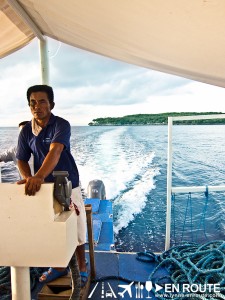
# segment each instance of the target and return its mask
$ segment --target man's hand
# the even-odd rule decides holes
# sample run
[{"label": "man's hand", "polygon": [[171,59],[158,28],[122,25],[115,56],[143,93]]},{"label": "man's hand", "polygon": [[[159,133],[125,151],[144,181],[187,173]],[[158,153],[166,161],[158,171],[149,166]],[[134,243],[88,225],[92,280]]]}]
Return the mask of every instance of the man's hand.
[{"label": "man's hand", "polygon": [[28,162],[22,161],[23,160],[18,160],[18,165],[22,175],[24,179],[17,182],[17,184],[25,184],[25,194],[31,196],[29,195],[34,195],[40,190],[42,182],[43,183],[44,183],[44,179],[53,171],[59,160],[62,152],[64,148],[64,145],[60,143],[52,143],[51,142],[49,151],[42,164],[42,165],[34,176],[31,176],[31,171]]},{"label": "man's hand", "polygon": [[36,176],[31,176],[33,177],[28,177],[25,179],[18,181],[17,184],[25,184],[25,194],[31,196],[31,195],[35,195],[40,189],[41,188],[41,184],[44,183],[44,179],[42,177]]}]

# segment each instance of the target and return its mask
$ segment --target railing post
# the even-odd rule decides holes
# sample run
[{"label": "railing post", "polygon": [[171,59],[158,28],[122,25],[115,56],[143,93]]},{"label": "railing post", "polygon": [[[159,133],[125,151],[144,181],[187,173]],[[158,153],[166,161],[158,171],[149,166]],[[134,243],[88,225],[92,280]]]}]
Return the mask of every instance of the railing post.
[{"label": "railing post", "polygon": [[165,246],[165,250],[168,250],[170,247],[170,241],[171,221],[171,200],[172,180],[172,131],[173,119],[172,117],[168,117],[168,148],[167,167],[167,202],[166,221],[166,231]]}]

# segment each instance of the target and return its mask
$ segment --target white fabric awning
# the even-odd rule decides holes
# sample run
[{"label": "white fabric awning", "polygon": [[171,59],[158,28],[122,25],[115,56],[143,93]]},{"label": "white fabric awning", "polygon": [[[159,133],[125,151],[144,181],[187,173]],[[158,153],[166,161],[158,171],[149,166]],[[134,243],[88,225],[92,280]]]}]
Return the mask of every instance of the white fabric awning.
[{"label": "white fabric awning", "polygon": [[[47,36],[76,47],[129,63],[152,69],[219,86],[225,87],[225,0],[219,0],[86,0],[18,0],[17,2],[21,5],[42,33]],[[10,7],[6,0],[0,0],[0,57],[3,57],[24,46],[35,37],[31,30]]]},{"label": "white fabric awning", "polygon": [[21,48],[30,42],[35,36],[32,31],[24,22],[14,11],[11,7],[6,0],[0,0],[0,56],[1,58]]}]

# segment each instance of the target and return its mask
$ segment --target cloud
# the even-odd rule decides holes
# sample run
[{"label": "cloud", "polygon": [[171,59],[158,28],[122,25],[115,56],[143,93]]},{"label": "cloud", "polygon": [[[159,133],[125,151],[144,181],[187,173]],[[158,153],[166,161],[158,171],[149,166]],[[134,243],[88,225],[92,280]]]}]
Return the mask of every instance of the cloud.
[{"label": "cloud", "polygon": [[[164,94],[172,94],[177,87],[186,84],[189,80],[139,67],[134,66],[124,63],[92,53],[61,44],[57,53],[50,61],[53,86],[57,86],[60,95],[66,94],[65,89],[71,94],[70,104],[72,100],[80,104],[84,103],[88,104],[103,105],[119,105],[139,103],[146,100],[149,95]],[[50,51],[50,58],[52,51]]]},{"label": "cloud", "polygon": [[18,115],[23,112],[27,109],[26,91],[27,87],[33,84],[33,82],[37,82],[36,75],[37,77],[37,64],[31,62],[25,63],[27,64],[18,63],[14,65],[10,65],[2,70],[1,68],[0,83],[1,87],[0,92],[0,110],[1,120],[0,124],[4,126],[3,120],[9,119],[13,120],[12,116],[13,114]]},{"label": "cloud", "polygon": [[[50,85],[54,87],[56,105],[54,113],[70,120],[72,125],[86,125],[97,117],[118,116],[141,113],[151,113],[189,111],[224,111],[225,90],[221,88],[162,73],[131,65],[72,47],[49,39]],[[16,126],[20,121],[31,117],[26,98],[26,91],[29,86],[41,83],[38,47],[38,43],[35,39],[28,46],[1,60],[0,67],[0,83],[1,87],[0,94],[0,126]]]}]

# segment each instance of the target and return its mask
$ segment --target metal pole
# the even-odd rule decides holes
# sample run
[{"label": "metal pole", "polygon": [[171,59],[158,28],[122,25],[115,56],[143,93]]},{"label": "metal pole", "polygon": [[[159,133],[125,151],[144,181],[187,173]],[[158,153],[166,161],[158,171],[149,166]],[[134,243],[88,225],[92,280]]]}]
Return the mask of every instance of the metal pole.
[{"label": "metal pole", "polygon": [[168,250],[170,247],[170,241],[171,221],[171,200],[172,180],[172,131],[173,119],[172,117],[168,117],[168,147],[167,166],[167,202],[166,221],[166,233],[165,246],[165,250]]},{"label": "metal pole", "polygon": [[29,300],[31,299],[30,284],[30,276],[29,267],[11,267],[11,284],[12,296],[12,300]]},{"label": "metal pole", "polygon": [[85,208],[87,220],[88,240],[89,244],[89,251],[90,259],[91,275],[91,279],[95,279],[96,275],[95,263],[94,250],[93,233],[92,216],[92,207],[90,204],[86,204],[88,205],[85,205]]},{"label": "metal pole", "polygon": [[48,53],[47,40],[45,37],[45,40],[39,40],[39,50],[40,56],[41,74],[42,84],[49,84],[49,64]]},{"label": "metal pole", "polygon": [[22,19],[27,25],[29,28],[39,40],[44,40],[44,37],[39,27],[38,26],[29,15],[27,12],[20,4],[17,0],[7,0],[7,1],[13,9]]},{"label": "metal pole", "polygon": [[[189,187],[172,187],[172,191],[171,192],[176,194],[183,193],[195,193],[206,192],[206,186],[191,186]],[[208,193],[209,192],[220,192],[225,191],[225,185],[220,185],[222,186],[207,186]]]}]

